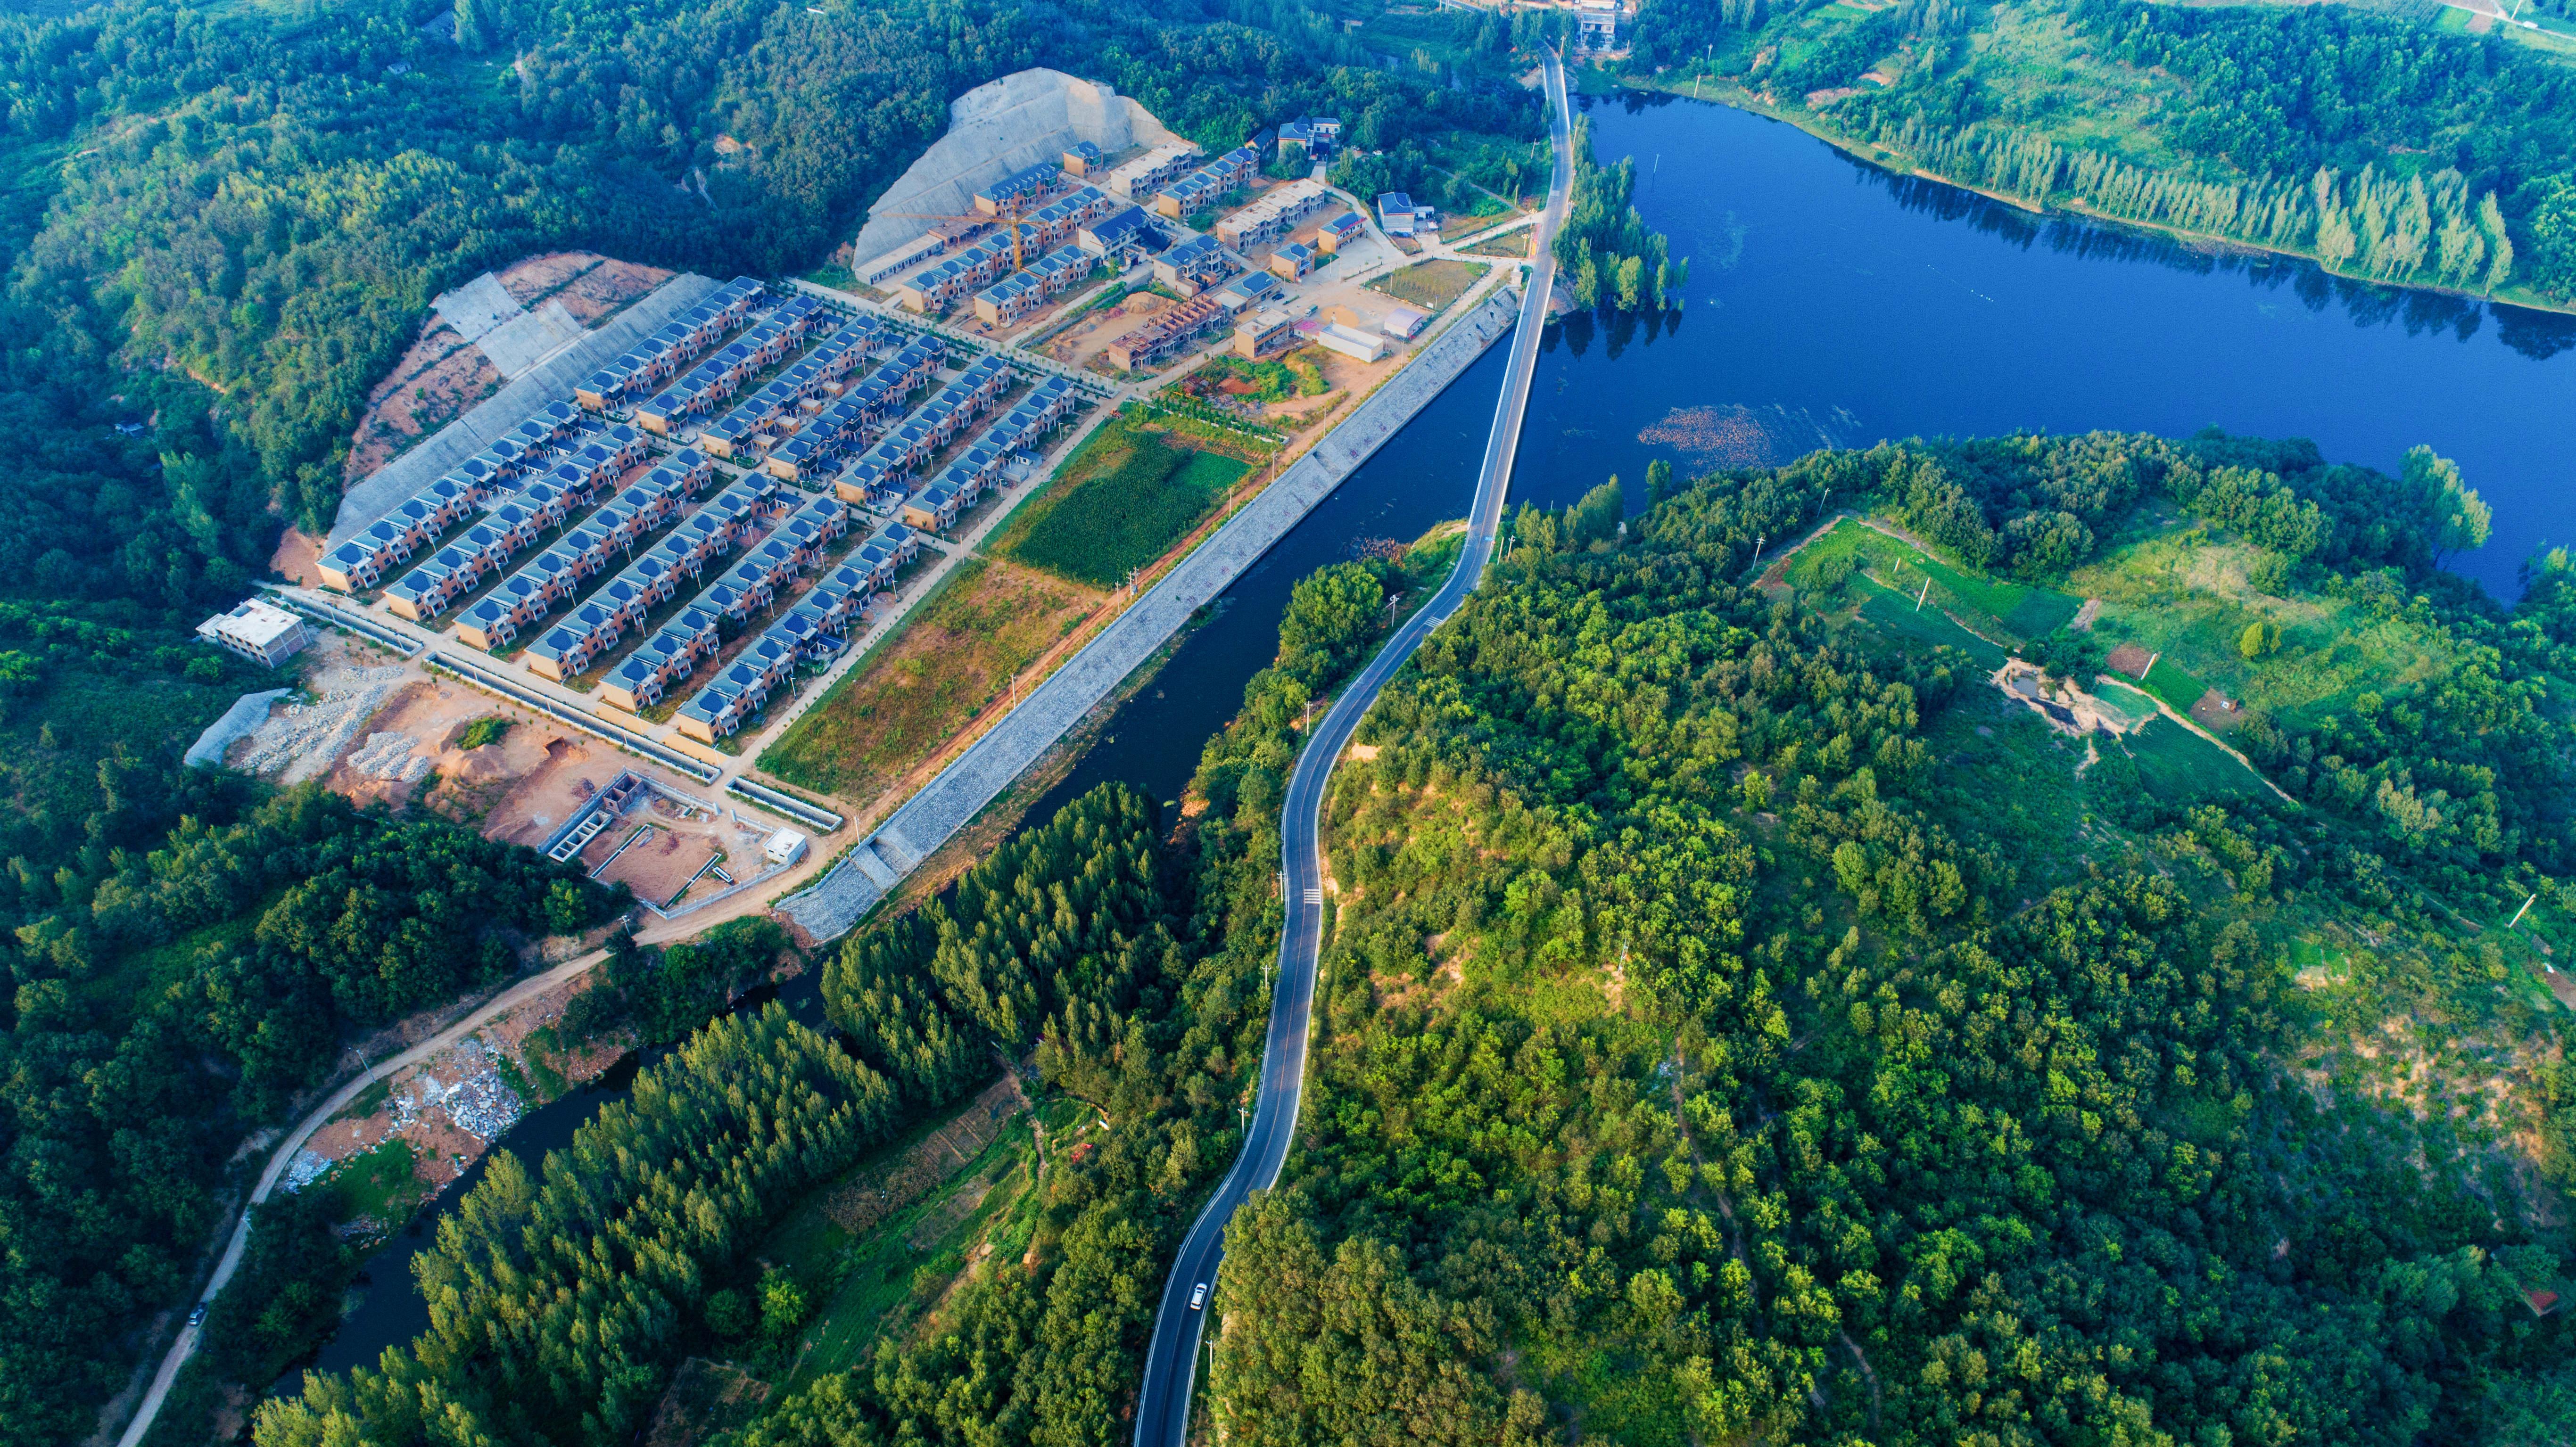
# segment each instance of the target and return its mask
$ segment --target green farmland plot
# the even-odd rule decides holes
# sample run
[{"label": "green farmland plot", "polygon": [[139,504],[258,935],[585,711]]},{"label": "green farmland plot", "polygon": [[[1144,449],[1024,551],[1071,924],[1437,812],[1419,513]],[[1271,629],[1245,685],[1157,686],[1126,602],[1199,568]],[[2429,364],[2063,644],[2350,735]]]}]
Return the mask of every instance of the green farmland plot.
[{"label": "green farmland plot", "polygon": [[1223,503],[1229,488],[1249,471],[1249,465],[1233,457],[1174,446],[1164,433],[1140,429],[1123,417],[1106,424],[1066,462],[1057,480],[1010,523],[994,547],[1004,557],[1103,589],[1123,583],[1131,570],[1151,564]]}]

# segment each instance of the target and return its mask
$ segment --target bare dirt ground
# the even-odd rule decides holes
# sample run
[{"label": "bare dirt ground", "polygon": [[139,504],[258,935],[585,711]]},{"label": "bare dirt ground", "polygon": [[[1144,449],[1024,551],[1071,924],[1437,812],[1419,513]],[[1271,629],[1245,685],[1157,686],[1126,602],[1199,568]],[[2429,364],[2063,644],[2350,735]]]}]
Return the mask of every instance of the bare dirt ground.
[{"label": "bare dirt ground", "polygon": [[617,755],[556,732],[539,745],[545,757],[516,781],[503,798],[493,805],[485,820],[485,837],[531,846],[540,845],[551,832],[609,783],[624,765]]},{"label": "bare dirt ground", "polygon": [[318,565],[323,542],[292,527],[283,532],[268,565],[274,574],[298,585],[309,587],[322,586]]},{"label": "bare dirt ground", "polygon": [[1150,293],[1138,293],[1107,309],[1098,312],[1047,344],[1045,353],[1058,361],[1079,366],[1097,358],[1110,344],[1174,304],[1169,299]]},{"label": "bare dirt ground", "polygon": [[[387,1077],[387,1090],[364,1111],[353,1109],[321,1127],[309,1138],[294,1174],[314,1180],[334,1165],[398,1137],[413,1145],[416,1177],[432,1190],[459,1175],[517,1115],[545,1101],[524,1098],[519,1086],[552,1073],[567,1087],[583,1084],[610,1069],[631,1043],[621,1035],[588,1043],[579,1049],[545,1048],[531,1036],[559,1020],[569,1001],[594,984],[596,977],[584,974],[502,1014],[451,1049],[417,1066]],[[400,1046],[369,1044],[370,1055]]]},{"label": "bare dirt ground", "polygon": [[[657,796],[651,802],[657,817],[628,816],[600,833],[583,853],[583,861],[603,882],[628,884],[638,898],[659,904],[669,900],[691,881],[711,858],[727,851],[718,831],[704,823],[683,823],[677,818],[678,811]],[[748,865],[737,877],[751,871]]]},{"label": "bare dirt ground", "polygon": [[432,312],[422,333],[388,376],[372,390],[354,434],[343,476],[352,481],[372,474],[420,440],[490,396],[501,387],[501,376],[483,354]]},{"label": "bare dirt ground", "polygon": [[596,327],[601,320],[654,289],[673,274],[668,271],[586,252],[562,252],[523,259],[497,275],[504,288],[526,308],[533,310],[548,299],[558,300],[586,327]]},{"label": "bare dirt ground", "polygon": [[[344,476],[352,481],[375,472],[418,441],[498,391],[503,379],[480,349],[468,342],[433,312],[418,339],[373,392],[355,430]],[[586,327],[591,327],[669,278],[670,272],[585,252],[562,252],[526,258],[499,273],[497,278],[516,300],[531,309],[549,299],[558,300]]]},{"label": "bare dirt ground", "polygon": [[2134,678],[2143,679],[2150,664],[2152,655],[2133,643],[2123,643],[2112,649],[2106,658],[2107,667]]},{"label": "bare dirt ground", "polygon": [[2213,687],[2193,704],[2189,714],[2193,720],[2214,733],[2231,731],[2242,719],[2242,713],[2232,706],[2232,701]]}]

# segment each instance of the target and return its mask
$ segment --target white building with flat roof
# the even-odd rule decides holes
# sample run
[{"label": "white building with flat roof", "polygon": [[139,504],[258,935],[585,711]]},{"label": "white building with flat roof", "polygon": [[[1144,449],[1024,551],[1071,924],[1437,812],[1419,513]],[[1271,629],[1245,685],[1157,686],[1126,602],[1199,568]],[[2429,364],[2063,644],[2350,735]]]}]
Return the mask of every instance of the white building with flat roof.
[{"label": "white building with flat roof", "polygon": [[267,667],[277,667],[311,642],[311,631],[297,614],[253,598],[204,621],[195,630],[198,637]]}]

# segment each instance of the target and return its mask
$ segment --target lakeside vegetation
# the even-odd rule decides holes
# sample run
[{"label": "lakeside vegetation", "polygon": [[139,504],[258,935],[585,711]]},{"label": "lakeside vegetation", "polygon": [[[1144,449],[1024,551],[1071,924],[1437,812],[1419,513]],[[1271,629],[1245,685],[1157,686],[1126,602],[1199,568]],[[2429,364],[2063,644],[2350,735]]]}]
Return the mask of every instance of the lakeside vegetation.
[{"label": "lakeside vegetation", "polygon": [[[2539,986],[2540,942],[2565,938],[2566,723],[2540,690],[2494,692],[2477,674],[2556,673],[2541,605],[2510,616],[2429,565],[2446,520],[2441,488],[2325,469],[2296,444],[2099,436],[1894,446],[1718,475],[1664,496],[1622,536],[1582,515],[1520,515],[1521,545],[1391,686],[1335,780],[1330,876],[1337,886],[1302,1147],[1280,1189],[1238,1218],[1217,1293],[1207,1393],[1228,1441],[1336,1441],[1397,1430],[1431,1440],[1767,1440],[2544,1441],[2564,1436],[2576,1351],[2522,1293],[2565,1289],[2564,1172],[2528,1144],[2551,1120],[2564,1013]],[[2465,660],[2354,707],[2385,726],[2351,754],[2355,716],[2273,718],[2283,744],[2259,756],[2300,802],[2226,784],[2244,768],[2163,719],[2121,739],[2068,734],[1984,681],[2010,645],[2069,678],[2101,667],[2064,624],[2089,575],[2158,579],[2168,600],[2219,592],[2162,570],[2175,551],[2244,549],[2205,480],[2232,469],[2321,512],[2325,536],[2267,601],[2355,600]],[[1757,536],[1802,538],[1840,508],[1955,541],[1919,547],[1851,524],[1774,576],[1752,566]],[[2460,834],[2418,830],[2396,796],[2440,771]],[[1924,560],[1954,580],[1947,610],[1870,579]],[[2296,763],[2332,740],[2341,774],[2373,769],[2390,788],[2321,786]],[[2227,618],[2195,617],[2213,658],[2235,642]],[[2503,927],[2533,886],[2550,919]]]},{"label": "lakeside vegetation", "polygon": [[2439,7],[2171,7],[2126,0],[2018,0],[1982,5],[1780,6],[1753,0],[1655,0],[1639,18],[1630,71],[1667,89],[1701,84],[1791,116],[1865,154],[2014,199],[2312,257],[2342,275],[2562,306],[2576,298],[2576,73],[2562,57],[2498,35],[2461,36],[2436,23]]}]

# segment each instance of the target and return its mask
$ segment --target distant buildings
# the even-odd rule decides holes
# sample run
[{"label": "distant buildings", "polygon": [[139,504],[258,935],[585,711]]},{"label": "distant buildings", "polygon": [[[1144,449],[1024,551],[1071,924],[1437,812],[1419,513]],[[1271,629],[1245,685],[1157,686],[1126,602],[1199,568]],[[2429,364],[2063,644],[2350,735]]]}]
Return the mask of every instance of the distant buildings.
[{"label": "distant buildings", "polygon": [[1615,47],[1620,9],[1618,0],[1576,0],[1575,9],[1576,49],[1581,50],[1607,50]]},{"label": "distant buildings", "polygon": [[1376,200],[1380,227],[1387,235],[1409,237],[1414,236],[1419,212],[1408,193],[1400,192],[1381,193]]},{"label": "distant buildings", "polygon": [[1317,254],[1313,248],[1302,243],[1290,242],[1276,249],[1270,259],[1269,269],[1272,274],[1289,281],[1302,279],[1313,269]]},{"label": "distant buildings", "polygon": [[1218,221],[1213,231],[1220,241],[1239,250],[1251,248],[1288,234],[1302,217],[1334,200],[1331,191],[1311,178],[1300,178],[1274,188],[1236,212]]},{"label": "distant buildings", "polygon": [[1102,190],[1140,205],[1151,203],[1157,194],[1172,181],[1186,174],[1198,164],[1201,154],[1195,147],[1184,144],[1167,144],[1156,148],[1111,170],[1102,180]]},{"label": "distant buildings", "polygon": [[1039,164],[1022,169],[975,192],[973,196],[973,208],[979,214],[994,215],[1041,200],[1066,183],[1063,171],[1055,165]]},{"label": "distant buildings", "polygon": [[1373,363],[1385,356],[1389,348],[1386,340],[1382,337],[1365,332],[1337,321],[1329,324],[1317,336],[1316,341],[1325,348],[1361,361]]},{"label": "distant buildings", "polygon": [[1091,255],[1105,259],[1121,260],[1144,246],[1149,237],[1157,234],[1145,212],[1140,208],[1130,205],[1084,224],[1075,232],[1075,244]]},{"label": "distant buildings", "polygon": [[1222,282],[1236,272],[1233,260],[1212,236],[1199,235],[1171,246],[1153,261],[1152,268],[1156,280],[1171,288],[1184,298],[1195,297],[1199,292]]},{"label": "distant buildings", "polygon": [[1266,307],[1237,319],[1234,328],[1231,347],[1235,353],[1246,358],[1256,358],[1295,337],[1296,315],[1283,309]]},{"label": "distant buildings", "polygon": [[1365,223],[1357,213],[1345,210],[1327,219],[1318,227],[1317,246],[1325,254],[1337,254],[1353,241],[1363,238],[1366,233]]},{"label": "distant buildings", "polygon": [[299,615],[254,598],[203,621],[195,630],[196,636],[263,666],[276,668],[311,641],[311,632]]},{"label": "distant buildings", "polygon": [[1176,354],[1200,336],[1227,323],[1233,313],[1211,294],[1196,296],[1159,313],[1111,343],[1105,350],[1113,366],[1127,372],[1146,369]]},{"label": "distant buildings", "polygon": [[1232,190],[1249,182],[1259,169],[1259,153],[1248,145],[1228,152],[1155,193],[1152,204],[1156,213],[1179,220],[1215,203]]},{"label": "distant buildings", "polygon": [[1088,177],[1092,171],[1100,167],[1105,159],[1104,154],[1097,144],[1087,141],[1079,141],[1062,152],[1060,165],[1064,171],[1076,177]]},{"label": "distant buildings", "polygon": [[1281,123],[1276,132],[1277,143],[1282,149],[1291,144],[1301,145],[1311,159],[1328,160],[1338,146],[1342,128],[1339,117],[1300,117]]}]

